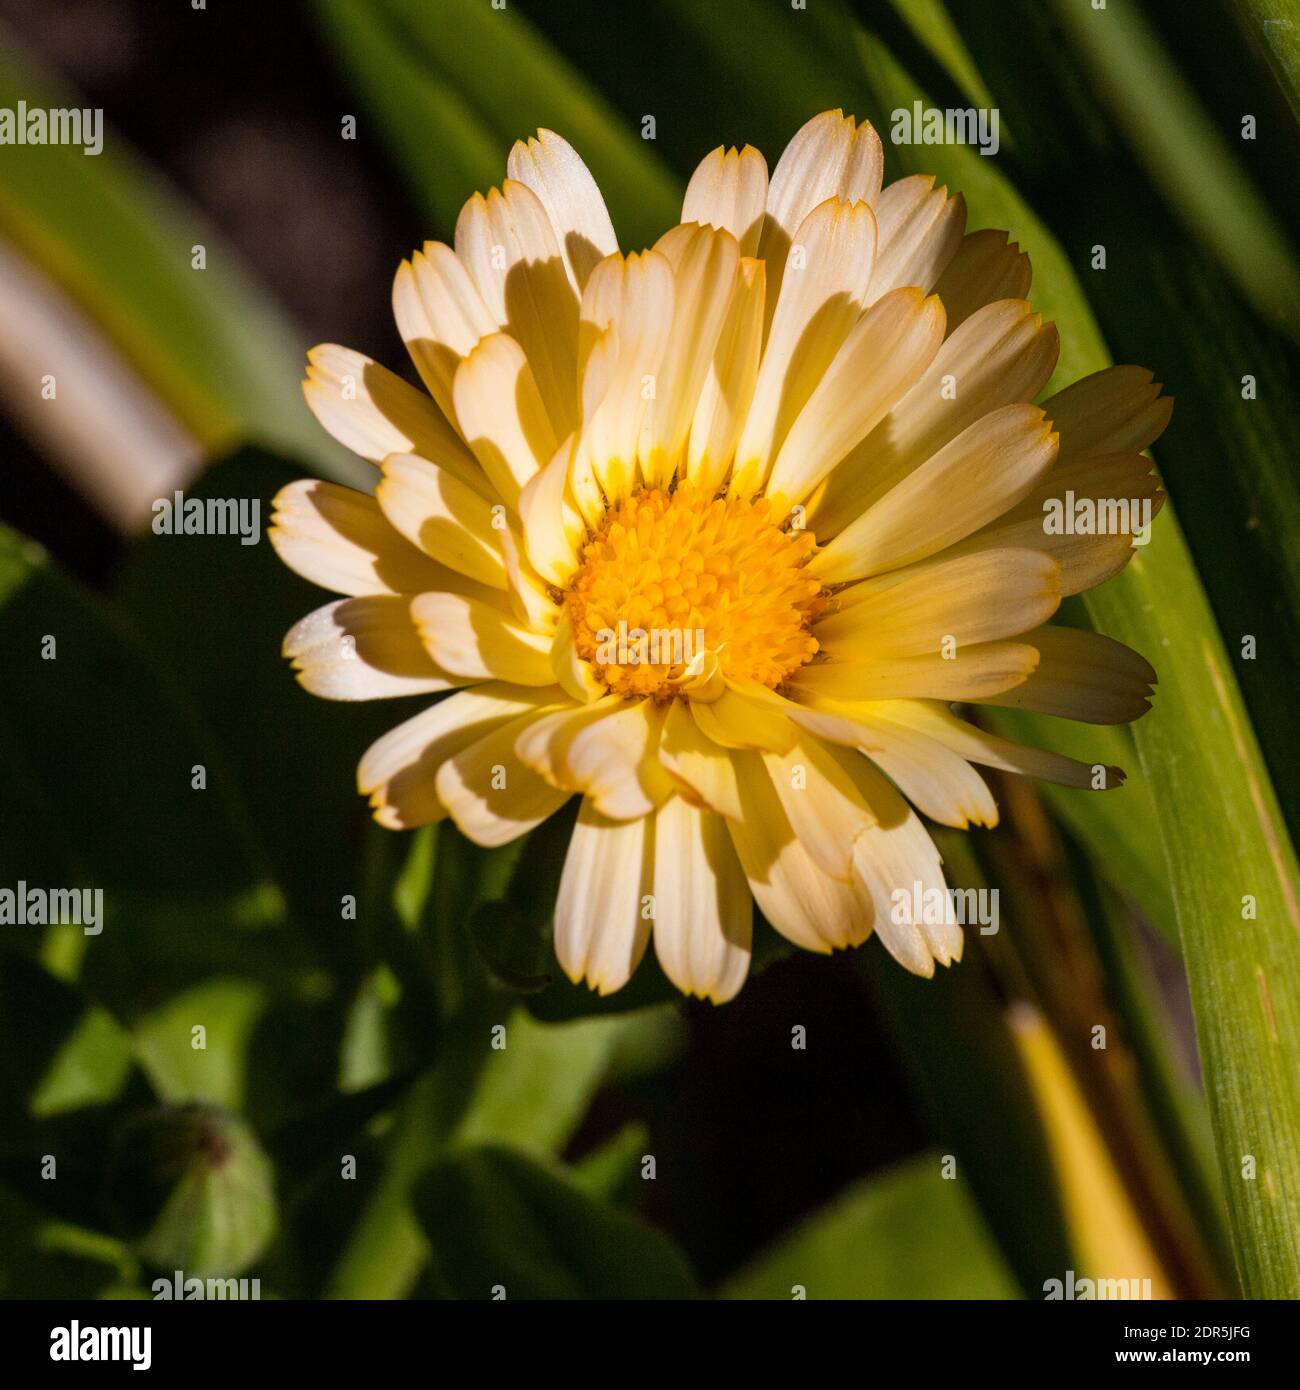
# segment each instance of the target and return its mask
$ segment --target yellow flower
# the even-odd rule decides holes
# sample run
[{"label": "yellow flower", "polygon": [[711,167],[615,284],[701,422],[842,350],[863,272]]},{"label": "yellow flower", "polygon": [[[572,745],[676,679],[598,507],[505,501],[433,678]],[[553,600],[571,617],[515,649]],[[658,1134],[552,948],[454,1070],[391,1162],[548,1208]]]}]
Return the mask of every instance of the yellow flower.
[{"label": "yellow flower", "polygon": [[904,967],[924,976],[960,957],[963,936],[948,903],[938,852],[914,809],[947,826],[994,825],[998,811],[973,762],[1086,789],[1117,784],[1123,774],[996,738],[952,711],[953,702],[1014,706],[1097,723],[1131,721],[1147,709],[1155,673],[1140,656],[1101,635],[1047,624],[1061,601],[1122,569],[1163,496],[1142,453],[1166,426],[1172,404],[1144,369],[1116,366],[1034,405],[1057,363],[1058,335],[1028,305],[1029,259],[999,231],[965,232],[964,201],[920,176],[882,186],[883,150],[875,130],[833,111],[799,130],[770,176],[758,150],[714,150],[691,177],[679,224],[647,251],[622,255],[597,185],[573,148],[549,130],[512,149],[503,186],[464,205],[451,246],[429,242],[396,272],[395,317],[428,396],[360,354],[332,345],[312,351],[305,395],[324,427],[379,469],[374,496],[311,480],[281,491],[271,538],[287,565],[343,598],[309,614],[284,644],[307,690],[338,700],[449,693],[396,727],[364,753],[357,778],[381,825],[402,829],[450,817],[472,841],[495,847],[531,830],[575,794],[582,798],[555,908],[555,949],[566,973],[606,994],[625,984],[652,939],[664,972],[681,990],[722,1002],[745,982],[754,900],[790,941],[820,953],[864,942],[873,930]]}]

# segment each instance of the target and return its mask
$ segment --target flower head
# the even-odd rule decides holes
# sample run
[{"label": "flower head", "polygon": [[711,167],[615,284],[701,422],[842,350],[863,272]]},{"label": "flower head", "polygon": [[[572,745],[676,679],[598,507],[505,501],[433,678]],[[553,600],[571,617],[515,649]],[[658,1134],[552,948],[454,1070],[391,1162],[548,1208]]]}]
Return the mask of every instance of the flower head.
[{"label": "flower head", "polygon": [[1117,573],[1163,497],[1143,451],[1165,427],[1172,405],[1141,368],[1113,367],[1034,405],[1057,364],[1057,333],[1029,309],[1029,259],[999,231],[966,232],[964,202],[921,176],[882,186],[883,150],[873,127],[830,111],[799,130],[771,175],[757,150],[714,150],[691,177],[679,224],[647,251],[621,254],[598,187],[573,148],[549,130],[513,148],[502,188],[465,204],[452,247],[430,242],[397,270],[395,317],[427,395],[358,353],[327,345],[310,353],[306,398],[327,430],[378,468],[374,496],[318,481],[295,482],[279,494],[272,540],[290,567],[343,597],[306,616],[284,642],[306,689],[335,700],[439,695],[368,749],[357,777],[381,824],[402,829],[449,817],[478,844],[503,845],[581,797],[555,911],[555,948],[565,972],[605,993],[624,985],[652,939],[664,972],[685,992],[725,1001],[744,984],[753,901],[794,944],[825,953],[876,934],[903,966],[924,976],[960,957],[963,936],[952,913],[918,909],[947,896],[939,856],[916,811],[946,826],[994,825],[998,810],[974,763],[1094,790],[1118,784],[1123,774],[1003,740],[953,711],[953,703],[1014,706],[1097,723],[1127,722],[1145,712],[1155,675],[1143,658],[1101,635],[1048,624],[1061,600]]}]

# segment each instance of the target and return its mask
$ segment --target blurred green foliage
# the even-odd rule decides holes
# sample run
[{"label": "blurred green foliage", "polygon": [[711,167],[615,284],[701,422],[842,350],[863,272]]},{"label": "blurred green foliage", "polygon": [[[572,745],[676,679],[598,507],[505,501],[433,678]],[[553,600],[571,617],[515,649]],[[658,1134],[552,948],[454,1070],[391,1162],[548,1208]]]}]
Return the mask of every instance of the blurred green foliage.
[{"label": "blurred green foliage", "polygon": [[[297,389],[302,350],[273,302],[256,288],[217,232],[179,199],[164,181],[111,136],[93,159],[73,145],[7,146],[0,186],[0,230],[105,335],[202,447],[216,453],[250,436],[303,454],[325,475],[356,483],[365,475],[359,464],[315,427]],[[75,105],[74,95],[16,49],[12,34],[0,28],[0,104],[13,110],[21,99],[34,108]],[[202,249],[204,272],[195,274],[194,257]]]},{"label": "blurred green foliage", "polygon": [[969,1193],[959,1180],[942,1175],[942,1155],[931,1153],[855,1185],[756,1258],[723,1285],[720,1295],[727,1298],[902,1299],[1002,1299],[1016,1296],[1016,1286],[981,1223]]}]

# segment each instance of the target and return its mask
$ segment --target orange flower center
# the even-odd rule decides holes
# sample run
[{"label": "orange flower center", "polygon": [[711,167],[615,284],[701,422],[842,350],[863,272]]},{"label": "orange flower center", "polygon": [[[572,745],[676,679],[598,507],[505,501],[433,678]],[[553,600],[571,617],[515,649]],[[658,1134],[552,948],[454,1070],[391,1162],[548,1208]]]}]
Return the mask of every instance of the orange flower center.
[{"label": "orange flower center", "polygon": [[565,597],[578,652],[613,693],[664,698],[675,694],[675,682],[705,651],[715,653],[723,675],[775,687],[816,653],[819,645],[808,629],[824,605],[822,586],[803,568],[816,546],[809,531],[785,531],[771,520],[767,499],[717,498],[685,483],[671,491],[644,489],[607,513],[602,528],[584,545],[580,568]]}]

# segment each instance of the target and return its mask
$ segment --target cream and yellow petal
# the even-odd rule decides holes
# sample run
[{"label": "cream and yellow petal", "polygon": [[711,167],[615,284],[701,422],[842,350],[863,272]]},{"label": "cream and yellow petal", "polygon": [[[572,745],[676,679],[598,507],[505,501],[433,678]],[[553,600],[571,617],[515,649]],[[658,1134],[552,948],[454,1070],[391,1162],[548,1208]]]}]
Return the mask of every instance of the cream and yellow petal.
[{"label": "cream and yellow petal", "polygon": [[883,189],[874,204],[879,240],[869,299],[873,301],[892,290],[913,285],[929,295],[958,250],[965,232],[966,206],[960,194],[949,198],[945,187],[935,188],[933,175],[914,175],[896,181]]},{"label": "cream and yellow petal", "polygon": [[411,612],[422,640],[434,661],[445,670],[468,679],[497,680],[527,686],[550,686],[556,682],[549,658],[550,636],[533,632],[497,608],[451,593],[422,593],[411,601]]},{"label": "cream and yellow petal", "polygon": [[980,552],[954,558],[944,556],[854,585],[839,596],[843,606],[814,624],[813,632],[831,664],[839,660],[869,663],[875,656],[902,658],[934,654],[949,655],[969,647],[1019,635],[1046,622],[1059,606],[1059,568],[1049,556],[1032,549]]},{"label": "cream and yellow petal", "polygon": [[522,730],[515,744],[515,752],[524,763],[553,785],[571,791],[578,790],[566,768],[566,756],[570,743],[584,728],[624,707],[621,701],[607,693],[598,700],[590,702],[575,702],[551,712]]},{"label": "cream and yellow petal", "polygon": [[301,685],[314,695],[335,700],[366,700],[445,691],[464,682],[441,669],[430,658],[419,637],[410,614],[410,598],[396,595],[370,595],[339,600],[312,611],[293,626],[283,641],[282,654],[291,661]]},{"label": "cream and yellow petal", "polygon": [[963,937],[942,870],[942,860],[927,830],[897,791],[860,756],[851,764],[858,786],[875,814],[875,822],[855,842],[854,872],[874,904],[876,934],[899,963],[913,973],[931,978],[935,961],[946,966],[962,957]]},{"label": "cream and yellow petal", "polygon": [[725,478],[749,410],[757,380],[762,347],[766,293],[766,264],[760,259],[744,257],[740,262],[731,300],[692,419],[687,458],[687,478],[708,493],[717,489]]},{"label": "cream and yellow petal", "polygon": [[809,504],[809,524],[821,538],[836,534],[921,465],[983,416],[1010,404],[1032,401],[1050,377],[1059,353],[1059,335],[1022,301],[1003,301],[981,309],[949,335],[916,384],[834,472]]},{"label": "cream and yellow petal", "polygon": [[998,823],[998,811],[990,790],[968,760],[943,741],[890,715],[898,708],[922,702],[876,702],[842,703],[821,701],[813,710],[836,718],[841,728],[831,730],[836,741],[863,751],[889,777],[913,805],[932,820],[964,830],[971,824],[993,827]]},{"label": "cream and yellow petal", "polygon": [[601,995],[614,993],[628,981],[644,954],[652,930],[654,869],[648,817],[620,822],[602,817],[590,803],[583,801],[564,864],[554,917],[554,944],[560,965],[575,984],[584,980]]},{"label": "cream and yellow petal", "polygon": [[851,204],[831,198],[813,210],[799,225],[765,345],[750,409],[736,449],[731,491],[746,497],[760,490],[789,429],[813,393],[864,308],[875,256],[876,236],[874,215],[866,203]]},{"label": "cream and yellow petal", "polygon": [[562,609],[552,597],[550,588],[532,565],[523,549],[522,540],[513,527],[505,527],[499,533],[507,580],[510,607],[516,617],[525,626],[538,633],[554,634],[560,621]]},{"label": "cream and yellow petal", "polygon": [[683,225],[671,230],[656,243],[655,250],[669,261],[674,275],[674,315],[669,341],[653,385],[653,394],[644,411],[639,440],[639,466],[648,487],[663,487],[672,479],[685,452],[695,411],[713,361],[739,271],[739,247],[731,232],[699,225]]},{"label": "cream and yellow petal", "polygon": [[574,288],[580,295],[593,268],[600,260],[618,250],[617,239],[597,183],[572,145],[551,130],[540,129],[536,136],[516,143],[509,154],[507,166],[509,177],[529,187],[540,198],[555,232]]},{"label": "cream and yellow petal", "polygon": [[398,329],[424,383],[448,420],[456,423],[452,387],[456,369],[480,339],[498,328],[469,272],[450,247],[430,241],[399,266],[393,286],[393,307]]},{"label": "cream and yellow petal", "polygon": [[913,288],[901,288],[882,296],[857,322],[786,436],[766,484],[766,492],[794,504],[802,503],[823,478],[870,432],[924,372],[943,340],[945,319],[942,301]]},{"label": "cream and yellow petal", "polygon": [[284,486],[274,499],[272,523],[268,535],[282,561],[308,581],[342,594],[416,593],[427,590],[450,589],[490,601],[492,592],[428,557],[393,528],[372,496],[332,483],[303,479]]},{"label": "cream and yellow petal", "polygon": [[1152,514],[1163,504],[1164,496],[1150,458],[1138,452],[1127,451],[1108,455],[1078,454],[1059,460],[1037,481],[1035,486],[1007,516],[1006,520],[1035,519],[1040,521],[1069,497],[1073,503],[1085,502],[1102,506],[1098,519],[1105,529],[1132,535],[1137,532],[1145,514],[1141,508],[1125,509],[1118,507],[1120,502],[1147,501],[1152,503]]},{"label": "cream and yellow petal", "polygon": [[393,453],[419,453],[455,474],[472,486],[480,471],[459,436],[431,399],[390,371],[359,352],[326,343],[309,350],[307,377],[303,384],[305,399],[320,423],[338,442],[374,464]]},{"label": "cream and yellow petal", "polygon": [[952,332],[976,311],[993,302],[1006,299],[1024,300],[1028,297],[1031,281],[1030,259],[1001,229],[983,229],[965,235],[956,253],[940,277],[935,289],[942,299],[948,314],[948,332]]},{"label": "cream and yellow petal", "polygon": [[1022,640],[1039,652],[1039,661],[1032,675],[1021,684],[993,696],[975,697],[986,703],[1027,709],[1089,723],[1110,724],[1131,722],[1147,712],[1157,674],[1142,656],[1111,638],[1089,631],[1053,625],[1025,633]]},{"label": "cream and yellow petal", "polygon": [[[613,502],[629,495],[638,477],[637,460],[642,419],[655,394],[657,377],[670,339],[674,316],[674,275],[668,259],[656,251],[607,258],[592,271],[583,294],[580,330],[580,361],[585,369],[589,355],[602,343],[607,356],[601,371],[606,380],[602,399],[589,420],[585,420],[578,452],[598,477],[605,496]],[[611,328],[615,331],[612,340],[606,336]],[[615,351],[608,355],[611,340]]]},{"label": "cream and yellow petal", "polygon": [[722,670],[718,651],[706,646],[694,654],[678,675],[670,676],[670,682],[679,696],[686,697],[692,706],[712,703],[720,699],[728,692],[728,681]]},{"label": "cream and yellow petal", "polygon": [[376,498],[388,522],[413,545],[446,566],[487,587],[502,590],[508,588],[500,535],[506,523],[504,503],[494,503],[425,459],[415,455],[394,455],[383,461],[383,477],[376,490]]},{"label": "cream and yellow petal", "polygon": [[784,711],[773,707],[771,703],[739,689],[729,681],[718,698],[690,700],[691,713],[702,732],[718,746],[730,749],[755,749],[782,754],[789,752],[797,740],[798,731]]},{"label": "cream and yellow petal", "polygon": [[787,683],[803,699],[862,700],[920,698],[990,702],[1024,683],[1039,663],[1038,649],[1025,641],[998,641],[956,648],[954,656],[946,657],[939,652],[903,658],[873,658],[861,661],[838,660],[815,662],[796,671]]},{"label": "cream and yellow petal", "polygon": [[674,291],[672,263],[656,250],[618,254],[607,256],[592,270],[580,303],[580,369],[583,376],[592,351],[613,327],[615,352],[605,372],[605,391],[605,395],[612,383],[617,363],[636,351],[638,343],[659,342],[659,351],[649,354],[656,362],[671,329]]},{"label": "cream and yellow petal", "polygon": [[821,953],[863,942],[871,933],[873,913],[869,899],[855,883],[837,880],[820,870],[793,831],[760,754],[739,751],[732,754],[745,813],[740,819],[725,821],[756,902],[775,929],[799,947]]},{"label": "cream and yellow petal", "polygon": [[678,699],[671,702],[662,728],[658,753],[660,764],[676,782],[679,793],[698,806],[734,819],[741,819],[743,811],[734,765],[728,751],[707,737],[691,713],[691,704],[688,700]]},{"label": "cream and yellow petal", "polygon": [[815,865],[828,876],[846,882],[851,878],[855,839],[873,822],[872,814],[828,745],[804,733],[787,754],[763,753],[763,760],[792,831]]},{"label": "cream and yellow petal", "polygon": [[770,218],[791,233],[808,212],[832,195],[848,202],[874,201],[881,188],[884,166],[882,141],[869,121],[860,123],[838,110],[822,112],[805,123],[788,142],[773,173],[767,205]]},{"label": "cream and yellow petal", "polygon": [[[924,978],[933,978],[936,958],[947,964],[960,957],[960,928],[946,920],[925,923],[925,893],[936,890],[943,894],[934,915],[951,916],[952,910],[941,876],[936,884],[929,859],[923,855],[928,837],[914,815],[900,825],[864,837],[855,854],[858,879],[873,902],[876,935],[894,959],[908,971]],[[917,884],[922,884],[919,911],[916,905]],[[931,934],[946,959],[936,955]],[[952,930],[957,934],[956,951],[951,938]]]},{"label": "cream and yellow petal", "polygon": [[584,704],[593,702],[603,697],[607,689],[597,676],[590,663],[582,657],[577,648],[570,614],[566,605],[559,611],[551,652],[551,665],[557,681],[573,699]]},{"label": "cream and yellow petal", "polygon": [[938,823],[963,830],[972,825],[993,828],[999,823],[998,807],[986,782],[969,762],[941,744],[896,726],[892,728],[873,722],[866,726],[880,746],[870,757],[920,812]]},{"label": "cream and yellow petal", "polygon": [[682,223],[697,223],[728,231],[737,240],[742,255],[751,257],[757,254],[767,202],[768,174],[766,161],[760,151],[747,144],[742,150],[718,148],[705,157],[692,175],[684,197],[681,219]]},{"label": "cream and yellow petal", "polygon": [[506,844],[535,828],[567,802],[571,793],[554,787],[518,758],[514,749],[519,736],[529,724],[544,717],[557,707],[550,705],[525,713],[454,752],[437,770],[434,783],[438,797],[462,833],[481,847],[495,847]]},{"label": "cream and yellow petal", "polygon": [[1057,456],[1057,439],[1041,410],[1029,404],[1009,405],[980,418],[901,481],[836,535],[809,563],[809,572],[824,583],[841,583],[915,563],[956,543],[1017,505],[1043,477]]},{"label": "cream and yellow petal", "polygon": [[[607,507],[607,498],[593,463],[594,446],[589,433],[616,382],[623,382],[619,372],[620,336],[617,325],[612,322],[599,331],[592,327],[593,338],[583,361],[581,383],[581,428],[570,437],[565,487],[580,522],[590,531],[599,530]],[[633,407],[639,419],[644,410],[644,404],[639,403]],[[642,380],[654,381],[652,376]]]},{"label": "cream and yellow petal", "polygon": [[789,249],[800,240],[798,228],[807,216],[830,197],[850,204],[874,201],[880,191],[883,172],[883,149],[879,136],[869,122],[858,123],[838,110],[821,113],[806,123],[789,142],[773,172],[768,193],[767,212],[758,253],[768,262],[770,293],[775,297],[785,275]]},{"label": "cream and yellow petal", "polygon": [[[620,345],[618,333],[612,317],[602,329],[593,321],[584,329],[581,343],[580,380],[580,414],[584,423],[593,419],[613,383]],[[608,277],[604,277],[603,283],[608,285]]]},{"label": "cream and yellow petal", "polygon": [[723,817],[699,810],[680,796],[672,796],[659,809],[653,823],[654,947],[665,976],[683,992],[722,1003],[736,996],[747,976],[751,952],[752,897]]},{"label": "cream and yellow petal", "polygon": [[528,559],[538,574],[546,581],[561,588],[568,583],[577,567],[578,550],[587,531],[570,486],[570,468],[577,445],[575,437],[561,444],[548,464],[528,483],[520,494],[519,509]]},{"label": "cream and yellow petal", "polygon": [[1149,539],[1149,527],[1166,499],[1147,457],[1133,452],[1103,456],[1076,457],[1049,468],[1029,494],[1008,513],[951,549],[950,554],[967,553],[980,549],[1030,546],[1042,550],[1060,564],[1062,595],[1080,593],[1109,579],[1130,561],[1139,546]]},{"label": "cream and yellow petal", "polygon": [[497,332],[481,340],[457,368],[453,383],[453,398],[460,428],[481,468],[498,495],[511,510],[517,511],[520,492],[552,457],[559,441],[544,406],[530,364],[518,342],[507,334]]},{"label": "cream and yellow petal", "polygon": [[524,713],[541,708],[559,696],[559,689],[540,690],[490,683],[449,695],[381,736],[362,757],[357,772],[358,791],[369,797],[377,821],[391,829],[410,828],[442,819],[447,814],[434,788],[436,773],[446,759]]},{"label": "cream and yellow petal", "polygon": [[578,295],[570,279],[552,224],[537,194],[520,181],[507,180],[501,189],[475,195],[465,205],[456,224],[455,253],[468,266],[485,303],[497,324],[519,343],[529,364],[556,438],[564,437],[577,425],[578,413],[577,343],[578,339]]},{"label": "cream and yellow petal", "polygon": [[907,727],[947,747],[964,759],[1002,770],[1032,777],[1069,787],[1108,790],[1124,784],[1124,770],[1114,766],[1087,763],[1056,753],[1007,740],[962,719],[939,701],[890,701],[864,707],[872,718],[887,719],[892,725]]},{"label": "cream and yellow petal", "polygon": [[949,556],[973,554],[978,551],[1033,548],[1050,557],[1060,568],[1059,586],[1062,598],[1088,590],[1104,582],[1122,570],[1137,552],[1130,535],[1126,533],[1097,535],[1045,532],[1042,519],[1013,522],[1001,520],[945,552]]},{"label": "cream and yellow petal", "polygon": [[1161,384],[1154,382],[1150,371],[1135,366],[1113,366],[1081,379],[1043,403],[1044,408],[1061,438],[1061,460],[1144,450],[1160,436],[1172,415],[1173,398],[1161,395]]},{"label": "cream and yellow petal", "polygon": [[846,746],[869,752],[874,749],[874,742],[859,722],[838,712],[839,708],[834,701],[820,697],[811,702],[804,692],[792,687],[788,695],[772,691],[768,692],[769,700],[778,703],[788,717],[799,729],[828,743]]},{"label": "cream and yellow petal", "polygon": [[552,779],[559,785],[582,793],[602,816],[619,821],[649,815],[673,792],[673,784],[656,757],[665,710],[652,699],[627,702],[605,701],[582,707],[569,717],[568,727],[557,729],[547,743],[547,768]]}]

